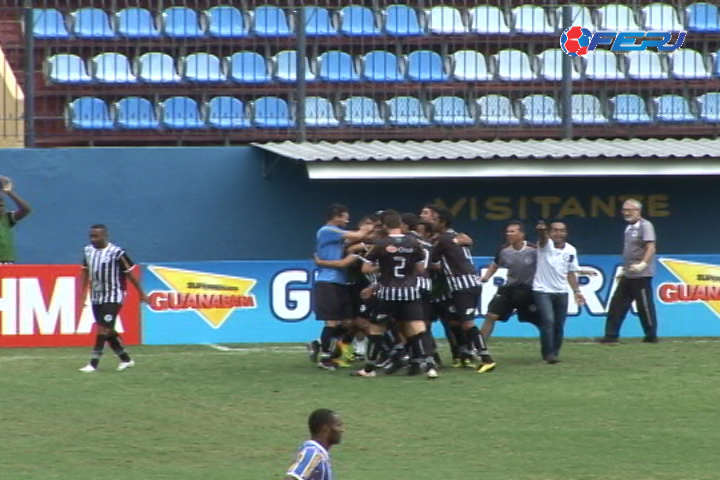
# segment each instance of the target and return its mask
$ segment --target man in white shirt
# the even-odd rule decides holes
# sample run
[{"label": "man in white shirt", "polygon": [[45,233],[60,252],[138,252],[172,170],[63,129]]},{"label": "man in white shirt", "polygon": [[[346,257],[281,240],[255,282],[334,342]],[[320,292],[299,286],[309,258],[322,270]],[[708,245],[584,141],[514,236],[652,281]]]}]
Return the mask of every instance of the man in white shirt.
[{"label": "man in white shirt", "polygon": [[560,362],[558,358],[564,335],[564,326],[567,314],[568,304],[568,283],[574,293],[577,305],[583,305],[585,301],[579,289],[577,277],[579,266],[575,247],[566,242],[567,234],[567,226],[562,222],[552,222],[549,228],[542,220],[536,227],[539,237],[537,248],[537,265],[533,285],[533,294],[541,319],[540,331],[541,353],[544,360],[551,364]]}]

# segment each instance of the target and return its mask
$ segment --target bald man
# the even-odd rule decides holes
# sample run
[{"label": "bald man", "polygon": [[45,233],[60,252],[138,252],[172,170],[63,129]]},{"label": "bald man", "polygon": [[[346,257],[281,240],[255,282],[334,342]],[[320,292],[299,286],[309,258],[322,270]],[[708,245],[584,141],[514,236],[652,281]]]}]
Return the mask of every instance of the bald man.
[{"label": "bald man", "polygon": [[657,331],[657,318],[655,309],[652,282],[652,278],[655,274],[656,235],[653,224],[646,219],[642,218],[642,204],[633,198],[624,202],[622,209],[622,215],[628,224],[625,230],[624,237],[623,260],[624,264],[617,287],[611,300],[606,321],[605,335],[598,340],[602,343],[617,343],[620,335],[620,328],[634,300],[636,303],[641,324],[645,334],[644,343],[654,343],[658,342]]}]

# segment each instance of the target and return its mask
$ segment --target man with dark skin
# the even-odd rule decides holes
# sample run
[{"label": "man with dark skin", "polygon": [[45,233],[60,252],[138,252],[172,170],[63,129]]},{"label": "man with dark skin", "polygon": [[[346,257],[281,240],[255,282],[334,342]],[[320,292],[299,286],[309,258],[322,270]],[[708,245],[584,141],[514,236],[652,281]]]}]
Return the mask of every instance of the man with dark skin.
[{"label": "man with dark skin", "polygon": [[285,476],[285,480],[334,480],[329,453],[331,447],[341,442],[345,428],[339,415],[331,409],[317,409],[309,415],[308,424],[310,435],[310,439],[303,443],[298,453],[297,459],[289,468]]}]

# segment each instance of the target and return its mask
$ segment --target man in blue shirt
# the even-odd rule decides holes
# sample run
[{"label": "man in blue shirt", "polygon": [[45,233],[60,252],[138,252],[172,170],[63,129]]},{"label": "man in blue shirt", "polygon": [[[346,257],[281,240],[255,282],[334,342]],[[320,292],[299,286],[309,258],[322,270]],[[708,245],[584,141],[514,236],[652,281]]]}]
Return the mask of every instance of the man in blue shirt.
[{"label": "man in blue shirt", "polygon": [[[342,322],[350,322],[352,318],[352,304],[348,284],[346,269],[341,267],[319,267],[317,273],[313,289],[314,309],[317,320],[325,322],[320,339],[320,356],[318,366],[333,370],[337,367],[332,360],[332,354],[337,338],[341,336],[343,332]],[[349,212],[346,206],[334,204],[329,207],[327,218],[327,223],[318,230],[316,237],[316,247],[315,254],[318,259],[325,261],[338,261],[344,259],[346,243],[353,243],[358,242],[365,238],[373,228],[373,224],[367,224],[357,231],[348,231],[344,229],[349,221]]]},{"label": "man in blue shirt", "polygon": [[311,414],[308,421],[311,439],[303,443],[298,453],[297,460],[291,465],[286,474],[285,480],[333,480],[332,468],[328,451],[331,447],[340,443],[344,429],[342,421],[337,413],[328,409],[318,409]]}]

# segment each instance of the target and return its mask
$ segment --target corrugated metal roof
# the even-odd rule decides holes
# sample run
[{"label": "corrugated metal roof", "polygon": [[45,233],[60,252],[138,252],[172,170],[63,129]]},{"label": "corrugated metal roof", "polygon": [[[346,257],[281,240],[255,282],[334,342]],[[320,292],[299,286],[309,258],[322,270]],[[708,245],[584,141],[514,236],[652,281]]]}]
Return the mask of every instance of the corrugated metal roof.
[{"label": "corrugated metal roof", "polygon": [[514,159],[646,158],[720,158],[720,139],[645,139],[549,140],[476,141],[394,141],[297,143],[293,142],[265,143],[253,143],[252,145],[280,156],[305,162],[324,161],[384,161],[465,160]]}]

